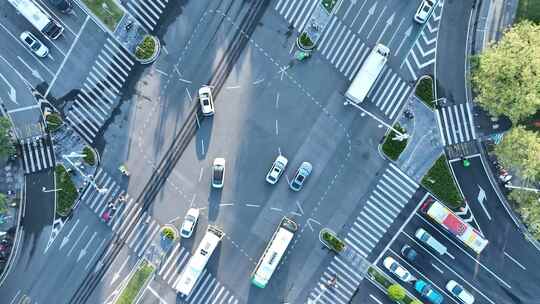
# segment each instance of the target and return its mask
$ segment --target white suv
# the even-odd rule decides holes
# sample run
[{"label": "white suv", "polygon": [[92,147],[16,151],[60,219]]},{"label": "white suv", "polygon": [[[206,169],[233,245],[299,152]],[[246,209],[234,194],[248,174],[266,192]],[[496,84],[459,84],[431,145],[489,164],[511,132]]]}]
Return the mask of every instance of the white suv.
[{"label": "white suv", "polygon": [[422,0],[422,1],[415,14],[414,19],[417,23],[424,24],[428,19],[431,14],[433,9],[435,5],[435,0]]},{"label": "white suv", "polygon": [[48,47],[44,45],[41,41],[28,31],[25,31],[20,34],[20,38],[25,45],[26,46],[36,55],[39,57],[43,58],[47,56],[49,52],[49,51]]},{"label": "white suv", "polygon": [[280,177],[283,173],[288,162],[287,158],[281,155],[278,155],[272,166],[267,174],[266,179],[267,182],[271,184],[276,184]]}]

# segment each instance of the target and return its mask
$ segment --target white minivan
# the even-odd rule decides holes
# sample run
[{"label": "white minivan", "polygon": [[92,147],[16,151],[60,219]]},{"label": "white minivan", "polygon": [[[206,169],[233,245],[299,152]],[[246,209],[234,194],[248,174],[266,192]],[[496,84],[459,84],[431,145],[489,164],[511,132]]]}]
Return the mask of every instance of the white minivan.
[{"label": "white minivan", "polygon": [[443,255],[447,253],[447,248],[427,232],[422,228],[420,228],[415,232],[415,237],[423,243],[435,251],[440,255]]}]

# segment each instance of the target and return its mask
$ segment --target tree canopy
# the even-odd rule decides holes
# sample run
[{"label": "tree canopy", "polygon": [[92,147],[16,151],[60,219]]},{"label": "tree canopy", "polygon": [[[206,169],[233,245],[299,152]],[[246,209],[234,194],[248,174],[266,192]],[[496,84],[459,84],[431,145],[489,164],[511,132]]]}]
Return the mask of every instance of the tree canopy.
[{"label": "tree canopy", "polygon": [[535,132],[526,130],[522,125],[511,129],[505,136],[501,143],[495,147],[495,153],[504,167],[517,169],[523,179],[533,182],[540,180],[540,136]]},{"label": "tree canopy", "polygon": [[400,301],[404,299],[406,295],[404,288],[398,284],[392,284],[392,285],[388,287],[387,292],[388,292],[388,296],[391,300],[396,301]]},{"label": "tree canopy", "polygon": [[9,134],[9,131],[11,127],[10,121],[8,119],[4,117],[0,117],[0,156],[7,156],[13,153],[14,153],[14,147],[13,143]]},{"label": "tree canopy", "polygon": [[540,239],[540,194],[531,191],[519,190],[515,189],[510,194],[510,199],[517,204],[517,210],[521,217],[524,223],[527,227],[529,231],[535,239]]},{"label": "tree canopy", "polygon": [[483,53],[476,57],[475,66],[473,70],[472,80],[475,91],[478,95],[475,100],[494,116],[507,115],[514,124],[535,113],[540,107],[540,26],[528,21],[519,23],[505,32],[501,40],[487,48]]}]

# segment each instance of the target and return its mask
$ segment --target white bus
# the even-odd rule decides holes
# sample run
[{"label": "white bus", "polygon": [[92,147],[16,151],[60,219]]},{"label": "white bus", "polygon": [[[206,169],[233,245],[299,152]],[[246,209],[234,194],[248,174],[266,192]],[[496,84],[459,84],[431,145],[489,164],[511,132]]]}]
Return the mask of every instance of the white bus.
[{"label": "white bus", "polygon": [[64,28],[53,19],[39,6],[31,0],[8,0],[11,5],[16,8],[18,12],[26,18],[31,24],[45,35],[51,39],[57,39],[63,32]]},{"label": "white bus", "polygon": [[273,274],[288,246],[292,240],[298,228],[297,224],[293,220],[286,217],[283,217],[278,228],[274,233],[261,258],[260,259],[251,275],[251,283],[260,288],[265,288]]},{"label": "white bus", "polygon": [[346,97],[355,103],[360,103],[364,101],[372,87],[378,78],[387,61],[390,52],[389,48],[381,44],[377,44],[362,64],[362,65],[345,94]]},{"label": "white bus", "polygon": [[207,232],[201,241],[197,249],[184,268],[175,286],[176,291],[182,295],[189,296],[189,295],[195,286],[204,270],[208,261],[224,235],[223,231],[217,227],[213,226],[208,226]]}]

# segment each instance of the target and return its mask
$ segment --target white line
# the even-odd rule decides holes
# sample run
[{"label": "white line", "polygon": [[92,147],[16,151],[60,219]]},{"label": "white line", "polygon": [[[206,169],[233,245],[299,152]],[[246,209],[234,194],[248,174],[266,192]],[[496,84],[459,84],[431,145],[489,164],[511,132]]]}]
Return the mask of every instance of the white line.
[{"label": "white line", "polygon": [[369,297],[370,295],[370,299],[371,298],[375,301],[380,304],[384,304],[374,296],[370,294]]},{"label": "white line", "polygon": [[201,139],[201,150],[202,152],[200,153],[204,155],[205,154],[204,139]]},{"label": "white line", "polygon": [[82,26],[77,34],[74,41],[70,47],[61,64],[59,68],[55,74],[52,81],[51,82],[44,95],[46,99],[50,91],[57,79],[60,73],[68,59],[71,53],[78,41],[80,37],[81,33],[84,29],[88,21],[89,19],[90,21],[90,16],[87,15],[87,16]]},{"label": "white line", "polygon": [[256,208],[260,207],[260,205],[250,204],[245,204],[245,206],[250,207],[258,207]]},{"label": "white line", "polygon": [[161,297],[160,296],[148,283],[147,288],[157,299],[158,297],[158,299],[160,303],[164,303],[167,304],[167,302]]},{"label": "white line", "polygon": [[184,82],[190,84],[193,82],[182,78],[178,78],[179,81]]},{"label": "white line", "polygon": [[198,181],[201,182],[203,174],[204,169],[205,168],[201,167]]},{"label": "white line", "polygon": [[91,258],[88,262],[86,266],[85,265],[85,270],[87,270],[90,266],[91,263],[99,252],[100,252],[101,247],[103,246],[106,240],[105,237],[95,251],[94,255]]},{"label": "white line", "polygon": [[191,95],[188,89],[189,88],[185,88],[187,94],[190,101],[193,100]]},{"label": "white line", "polygon": [[169,75],[165,72],[158,69],[154,69],[157,70],[155,71],[165,76],[167,76]]},{"label": "white line", "polygon": [[514,258],[511,256],[506,252],[504,252],[504,255],[507,256],[507,257],[521,268],[524,270],[526,270],[526,267],[525,267],[521,264]]},{"label": "white line", "polygon": [[231,203],[223,203],[218,205],[221,207],[228,206],[232,206],[235,204]]},{"label": "white line", "polygon": [[279,134],[278,121],[276,118],[275,123],[275,128],[276,136],[279,136]]},{"label": "white line", "polygon": [[436,264],[431,263],[431,266],[441,273],[442,275],[444,273],[443,270],[442,270],[435,265]]}]

